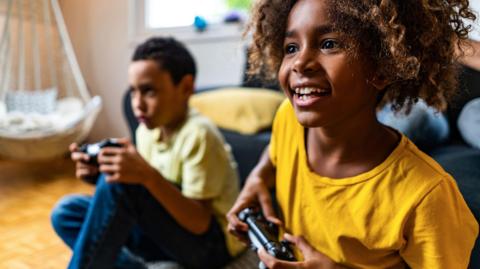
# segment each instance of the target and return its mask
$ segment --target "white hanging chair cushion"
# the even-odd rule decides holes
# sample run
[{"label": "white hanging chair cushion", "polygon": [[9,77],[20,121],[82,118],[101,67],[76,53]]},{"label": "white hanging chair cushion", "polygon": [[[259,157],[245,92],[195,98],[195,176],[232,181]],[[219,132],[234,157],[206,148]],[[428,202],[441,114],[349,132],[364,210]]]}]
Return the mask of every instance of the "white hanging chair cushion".
[{"label": "white hanging chair cushion", "polygon": [[46,114],[54,112],[57,98],[57,94],[58,92],[56,88],[51,88],[49,89],[33,91],[13,91],[7,92],[6,97],[6,103],[7,111],[17,111],[25,113],[33,113]]},{"label": "white hanging chair cushion", "polygon": [[36,112],[12,111],[7,113],[7,109],[3,109],[3,116],[2,113],[2,109],[9,106],[1,103],[0,104],[0,131],[0,135],[13,136],[17,135],[22,136],[40,136],[44,134],[59,132],[63,131],[83,117],[84,111],[83,103],[79,98],[71,97],[67,97],[57,101],[57,104],[52,113],[44,114]]},{"label": "white hanging chair cushion", "polygon": [[4,103],[0,101],[0,121],[6,116],[7,112],[5,103]]}]

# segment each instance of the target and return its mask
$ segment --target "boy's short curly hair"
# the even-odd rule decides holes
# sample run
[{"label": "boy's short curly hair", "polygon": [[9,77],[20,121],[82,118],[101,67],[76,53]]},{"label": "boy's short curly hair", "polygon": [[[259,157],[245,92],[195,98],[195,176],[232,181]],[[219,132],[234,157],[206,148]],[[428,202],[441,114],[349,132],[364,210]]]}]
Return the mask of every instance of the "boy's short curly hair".
[{"label": "boy's short curly hair", "polygon": [[159,67],[169,72],[175,85],[178,84],[185,75],[192,75],[195,79],[196,73],[196,65],[193,57],[183,44],[173,38],[167,37],[154,37],[145,41],[136,48],[131,61],[149,60],[153,60],[158,63]]},{"label": "boy's short curly hair", "polygon": [[[359,53],[374,65],[377,76],[387,81],[388,85],[380,97],[382,103],[391,102],[393,110],[398,111],[403,107],[409,108],[421,97],[428,105],[444,110],[446,102],[456,93],[458,68],[455,50],[467,37],[471,27],[463,22],[462,18],[475,20],[475,16],[469,8],[469,0],[432,0],[426,1],[414,0],[326,0],[329,8],[327,12],[335,30],[344,34],[357,43],[352,45],[351,53]],[[254,33],[249,62],[251,75],[264,70],[273,77],[277,75],[283,56],[283,43],[288,16],[297,0],[258,0],[254,7],[251,21],[248,30]]]}]

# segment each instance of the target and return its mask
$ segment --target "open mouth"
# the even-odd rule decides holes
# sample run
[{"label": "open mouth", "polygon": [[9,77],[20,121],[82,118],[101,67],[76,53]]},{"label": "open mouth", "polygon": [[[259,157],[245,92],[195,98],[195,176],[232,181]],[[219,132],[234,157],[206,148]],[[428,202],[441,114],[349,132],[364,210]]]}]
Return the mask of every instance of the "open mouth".
[{"label": "open mouth", "polygon": [[311,99],[311,98],[322,97],[330,96],[331,94],[331,90],[329,89],[310,87],[298,87],[300,88],[295,88],[291,90],[292,95],[294,98],[298,98],[300,100],[305,101]]}]

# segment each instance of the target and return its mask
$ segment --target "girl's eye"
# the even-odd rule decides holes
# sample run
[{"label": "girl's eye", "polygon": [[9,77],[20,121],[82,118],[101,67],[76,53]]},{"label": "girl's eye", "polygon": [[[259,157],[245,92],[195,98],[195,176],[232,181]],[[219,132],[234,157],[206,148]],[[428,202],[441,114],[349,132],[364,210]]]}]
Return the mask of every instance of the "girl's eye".
[{"label": "girl's eye", "polygon": [[297,52],[298,50],[297,46],[293,44],[287,44],[285,47],[285,54],[291,54]]},{"label": "girl's eye", "polygon": [[326,39],[328,40],[323,41],[321,45],[321,49],[324,50],[334,50],[339,48],[339,43],[337,41],[330,39]]}]

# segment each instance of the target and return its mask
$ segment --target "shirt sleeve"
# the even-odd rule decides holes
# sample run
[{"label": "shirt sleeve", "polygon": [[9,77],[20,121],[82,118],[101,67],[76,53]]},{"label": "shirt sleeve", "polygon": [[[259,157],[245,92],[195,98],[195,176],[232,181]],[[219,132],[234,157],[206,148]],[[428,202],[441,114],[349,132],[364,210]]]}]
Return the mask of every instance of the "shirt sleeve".
[{"label": "shirt sleeve", "polygon": [[201,128],[189,134],[183,145],[181,153],[182,155],[182,193],[187,197],[195,199],[211,199],[220,196],[228,171],[230,163],[224,151],[224,146],[220,140],[207,128]]},{"label": "shirt sleeve", "polygon": [[412,213],[406,223],[405,230],[406,245],[399,253],[412,269],[419,268],[428,268],[432,269],[449,268],[467,268],[476,237],[478,236],[478,224],[463,198],[456,184],[452,178],[447,178],[434,187],[422,200]]},{"label": "shirt sleeve", "polygon": [[139,153],[144,159],[148,160],[149,158],[149,147],[151,146],[151,142],[149,137],[148,136],[148,132],[146,127],[142,124],[141,124],[137,127],[136,132],[136,148]]}]

